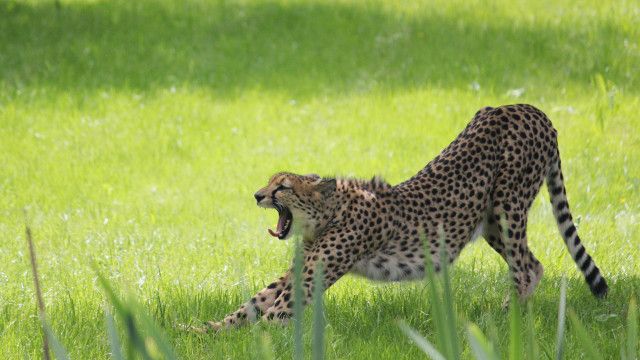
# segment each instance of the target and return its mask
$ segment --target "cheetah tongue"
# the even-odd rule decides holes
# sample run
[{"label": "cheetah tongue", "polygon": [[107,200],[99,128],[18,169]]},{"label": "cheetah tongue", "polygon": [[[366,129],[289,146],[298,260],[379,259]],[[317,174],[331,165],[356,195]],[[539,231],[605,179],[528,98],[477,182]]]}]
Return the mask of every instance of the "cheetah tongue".
[{"label": "cheetah tongue", "polygon": [[291,227],[292,219],[292,214],[288,209],[284,208],[284,209],[278,211],[279,217],[276,231],[272,230],[273,229],[268,229],[269,234],[274,237],[276,237],[280,239],[284,239],[287,235]]},{"label": "cheetah tongue", "polygon": [[275,232],[271,229],[269,227],[268,232],[269,234],[274,237],[279,237],[279,233]]}]

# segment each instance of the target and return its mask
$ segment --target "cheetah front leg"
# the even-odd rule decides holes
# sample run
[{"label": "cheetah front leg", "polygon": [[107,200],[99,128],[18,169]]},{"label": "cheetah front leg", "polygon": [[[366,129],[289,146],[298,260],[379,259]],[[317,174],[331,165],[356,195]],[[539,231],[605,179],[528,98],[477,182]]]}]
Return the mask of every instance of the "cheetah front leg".
[{"label": "cheetah front leg", "polygon": [[[329,236],[318,239],[311,245],[305,245],[304,252],[304,265],[302,271],[303,280],[304,304],[310,302],[313,286],[313,275],[321,261],[324,269],[324,290],[329,287],[350,270],[357,260],[360,252],[355,245],[361,237],[357,234],[341,233],[331,233]],[[285,275],[259,292],[237,310],[226,316],[223,320],[215,322],[211,321],[207,322],[205,328],[192,329],[198,332],[207,332],[240,326],[256,320],[262,313],[262,320],[284,323],[293,315],[293,285],[292,270],[289,270]],[[336,250],[338,244],[342,246],[341,252]]]},{"label": "cheetah front leg", "polygon": [[240,326],[250,322],[254,322],[271,307],[272,307],[276,300],[281,294],[287,285],[290,277],[291,271],[289,271],[283,276],[260,291],[247,302],[241,305],[239,309],[229,314],[222,321],[207,321],[205,328],[195,330],[200,332],[217,331],[221,329]]},{"label": "cheetah front leg", "polygon": [[[350,238],[356,240],[346,240],[350,234],[342,234],[335,236],[331,236],[316,242],[309,250],[305,249],[304,254],[304,263],[302,271],[303,306],[311,302],[314,286],[313,282],[314,274],[317,270],[320,262],[322,263],[324,278],[324,290],[326,290],[351,269],[360,256],[361,252],[352,244],[356,244],[359,236],[353,234]],[[264,314],[262,318],[267,321],[285,324],[293,314],[294,300],[293,281],[293,277],[289,277],[283,291],[282,291],[273,304]],[[336,244],[341,244],[344,251],[336,251]]]}]

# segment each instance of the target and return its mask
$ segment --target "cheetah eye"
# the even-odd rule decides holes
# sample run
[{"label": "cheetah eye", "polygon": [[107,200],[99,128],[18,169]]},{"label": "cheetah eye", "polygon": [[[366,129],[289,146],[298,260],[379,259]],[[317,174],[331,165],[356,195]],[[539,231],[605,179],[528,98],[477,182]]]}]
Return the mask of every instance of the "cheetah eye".
[{"label": "cheetah eye", "polygon": [[286,186],[282,184],[281,184],[276,188],[275,192],[287,190],[290,190],[291,188]]}]

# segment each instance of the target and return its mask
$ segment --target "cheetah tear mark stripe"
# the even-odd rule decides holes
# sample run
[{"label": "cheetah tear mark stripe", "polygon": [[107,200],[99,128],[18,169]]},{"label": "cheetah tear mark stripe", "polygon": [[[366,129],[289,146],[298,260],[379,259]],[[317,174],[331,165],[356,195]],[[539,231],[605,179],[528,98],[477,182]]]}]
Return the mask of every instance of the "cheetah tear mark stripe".
[{"label": "cheetah tear mark stripe", "polygon": [[557,221],[560,232],[571,255],[578,267],[582,272],[591,291],[596,297],[601,298],[605,297],[608,291],[608,287],[606,282],[595,263],[582,244],[575,227],[568,205],[561,169],[561,162],[558,152],[551,166],[547,178],[547,184],[554,215]]}]

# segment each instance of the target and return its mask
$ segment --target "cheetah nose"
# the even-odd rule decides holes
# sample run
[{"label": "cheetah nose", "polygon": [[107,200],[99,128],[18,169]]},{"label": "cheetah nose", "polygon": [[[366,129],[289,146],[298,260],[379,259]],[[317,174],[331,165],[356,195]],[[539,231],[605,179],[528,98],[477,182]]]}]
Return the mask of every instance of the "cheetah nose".
[{"label": "cheetah nose", "polygon": [[265,198],[265,196],[258,193],[255,193],[254,196],[258,204],[259,203]]}]

